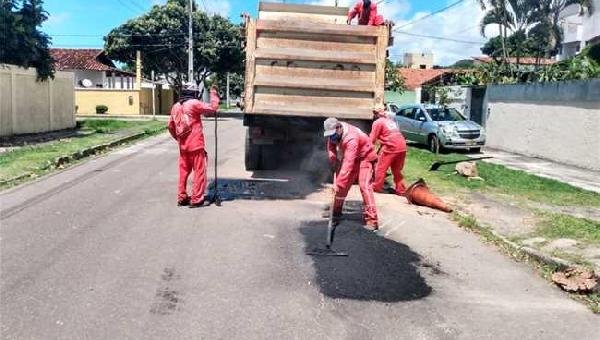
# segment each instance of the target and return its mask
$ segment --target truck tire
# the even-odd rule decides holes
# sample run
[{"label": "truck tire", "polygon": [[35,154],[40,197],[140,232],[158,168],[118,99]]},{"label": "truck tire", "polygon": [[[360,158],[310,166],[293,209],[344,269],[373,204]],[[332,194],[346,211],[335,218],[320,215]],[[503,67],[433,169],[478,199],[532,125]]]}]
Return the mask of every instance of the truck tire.
[{"label": "truck tire", "polygon": [[246,132],[245,147],[245,167],[247,171],[251,171],[260,170],[261,157],[262,151],[260,145],[256,145],[251,143],[250,134],[248,128]]}]

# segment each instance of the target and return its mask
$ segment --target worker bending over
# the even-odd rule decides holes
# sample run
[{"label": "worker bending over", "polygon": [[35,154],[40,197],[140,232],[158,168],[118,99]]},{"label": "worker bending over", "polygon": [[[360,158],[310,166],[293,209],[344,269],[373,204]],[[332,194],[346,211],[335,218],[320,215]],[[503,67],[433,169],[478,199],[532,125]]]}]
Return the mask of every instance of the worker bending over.
[{"label": "worker bending over", "polygon": [[370,137],[372,143],[375,144],[378,140],[381,145],[378,160],[376,167],[373,189],[376,192],[382,192],[387,171],[390,166],[394,178],[395,186],[395,191],[397,195],[404,195],[406,188],[404,183],[402,171],[404,166],[407,148],[405,139],[399,129],[395,120],[395,115],[389,116],[382,105],[374,110],[375,120],[372,126]]},{"label": "worker bending over", "polygon": [[[372,144],[368,136],[358,128],[347,123],[340,122],[335,118],[328,118],[324,123],[324,136],[328,138],[326,144],[330,163],[337,173],[336,179],[334,184],[335,196],[333,211],[334,218],[338,219],[341,215],[344,202],[349,190],[357,177],[359,181],[359,185],[363,200],[363,216],[365,224],[365,228],[372,231],[378,230],[378,220],[372,185],[373,167],[377,157]],[[338,150],[342,156],[341,165],[338,170]]]},{"label": "worker bending over", "polygon": [[[198,88],[194,85],[186,85],[182,91],[179,101],[172,106],[168,125],[168,129],[172,137],[178,141],[180,154],[179,161],[178,206],[188,205],[193,208],[202,206],[204,203],[204,195],[206,187],[206,174],[207,154],[205,150],[205,145],[202,121],[202,115],[207,116],[215,116],[219,103],[219,98],[215,87],[211,88],[210,93],[210,103],[205,103],[197,99],[199,93]],[[188,177],[193,171],[193,177],[192,196],[188,196],[186,188]]]},{"label": "worker bending over", "polygon": [[362,0],[357,2],[354,6],[350,8],[348,15],[347,23],[350,24],[353,19],[358,16],[358,25],[366,25],[377,26],[385,24],[383,16],[377,14],[377,5],[370,0]]}]

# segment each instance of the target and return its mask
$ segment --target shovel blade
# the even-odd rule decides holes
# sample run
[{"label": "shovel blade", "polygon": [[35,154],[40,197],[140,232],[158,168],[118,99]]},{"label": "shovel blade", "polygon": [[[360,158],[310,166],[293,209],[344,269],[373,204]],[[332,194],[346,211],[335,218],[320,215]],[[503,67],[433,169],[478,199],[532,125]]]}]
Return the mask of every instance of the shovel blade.
[{"label": "shovel blade", "polygon": [[345,257],[349,254],[345,252],[338,252],[328,248],[325,249],[315,249],[311,251],[307,251],[306,254],[310,256],[341,256]]}]

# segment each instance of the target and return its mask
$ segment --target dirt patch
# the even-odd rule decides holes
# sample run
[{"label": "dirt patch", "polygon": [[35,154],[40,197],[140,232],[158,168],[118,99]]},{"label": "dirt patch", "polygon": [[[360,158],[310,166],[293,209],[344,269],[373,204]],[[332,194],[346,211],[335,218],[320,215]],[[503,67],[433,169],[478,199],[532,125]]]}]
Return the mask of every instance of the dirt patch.
[{"label": "dirt patch", "polygon": [[166,267],[161,275],[161,285],[157,290],[155,297],[155,301],[150,308],[150,313],[161,315],[169,315],[176,311],[180,310],[182,301],[180,292],[174,288],[181,277],[176,273],[174,268],[170,267]]}]

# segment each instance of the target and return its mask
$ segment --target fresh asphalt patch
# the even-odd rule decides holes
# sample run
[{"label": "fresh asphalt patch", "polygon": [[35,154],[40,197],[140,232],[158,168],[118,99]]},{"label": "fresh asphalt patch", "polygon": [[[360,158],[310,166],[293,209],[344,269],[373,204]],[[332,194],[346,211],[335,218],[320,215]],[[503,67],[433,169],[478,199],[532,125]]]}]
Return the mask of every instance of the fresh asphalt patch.
[{"label": "fresh asphalt patch", "polygon": [[[354,223],[342,223],[337,228],[333,248],[337,251],[344,251],[349,253],[349,257],[328,257],[312,256],[316,279],[321,292],[327,297],[335,299],[348,299],[389,303],[421,299],[431,294],[432,289],[421,275],[419,269],[422,258],[406,245],[379,236],[375,233],[366,230]],[[324,246],[327,220],[305,221],[298,230],[303,236],[306,250]]]}]

